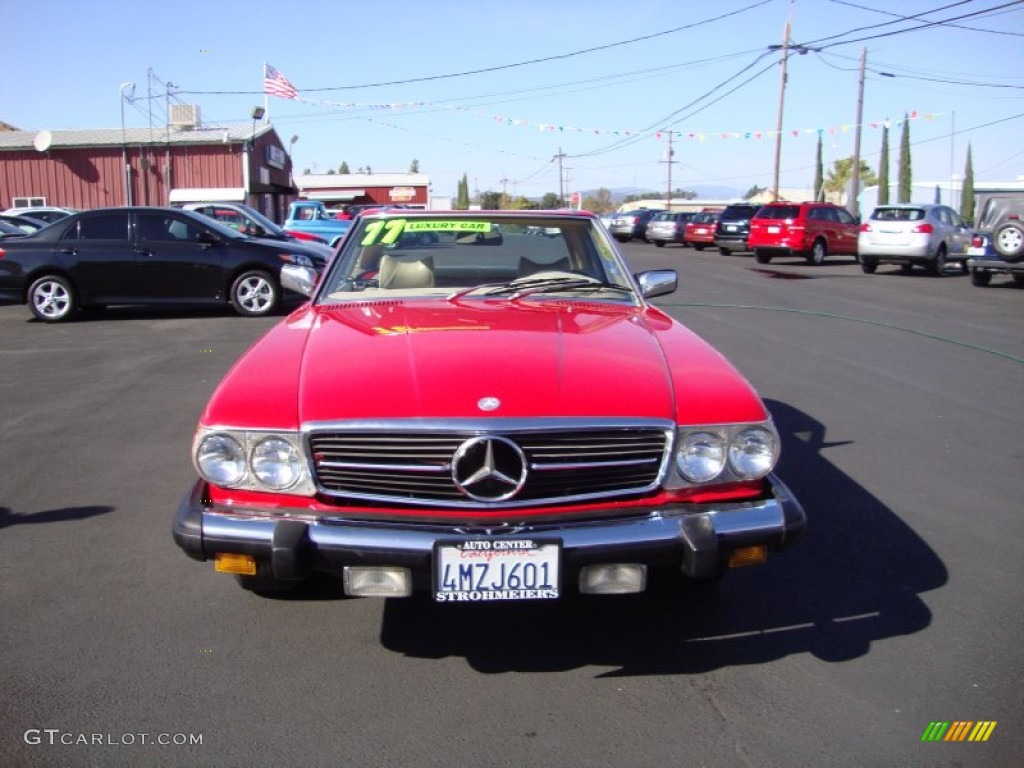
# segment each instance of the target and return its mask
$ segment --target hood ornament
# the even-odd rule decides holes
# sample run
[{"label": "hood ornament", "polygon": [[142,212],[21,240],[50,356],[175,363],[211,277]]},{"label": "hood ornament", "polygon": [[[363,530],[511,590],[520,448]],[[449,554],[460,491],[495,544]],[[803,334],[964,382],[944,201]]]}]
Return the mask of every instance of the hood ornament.
[{"label": "hood ornament", "polygon": [[498,398],[488,396],[480,399],[477,404],[478,408],[483,411],[488,412],[496,410],[502,405]]}]

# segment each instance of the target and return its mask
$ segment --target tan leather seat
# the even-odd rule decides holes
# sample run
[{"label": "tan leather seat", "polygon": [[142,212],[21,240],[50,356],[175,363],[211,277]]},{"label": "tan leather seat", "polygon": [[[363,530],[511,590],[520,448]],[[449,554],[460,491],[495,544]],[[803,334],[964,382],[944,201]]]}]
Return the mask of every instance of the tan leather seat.
[{"label": "tan leather seat", "polygon": [[378,276],[379,286],[383,289],[405,289],[434,287],[433,257],[428,256],[424,257],[395,254],[384,254],[381,258]]}]

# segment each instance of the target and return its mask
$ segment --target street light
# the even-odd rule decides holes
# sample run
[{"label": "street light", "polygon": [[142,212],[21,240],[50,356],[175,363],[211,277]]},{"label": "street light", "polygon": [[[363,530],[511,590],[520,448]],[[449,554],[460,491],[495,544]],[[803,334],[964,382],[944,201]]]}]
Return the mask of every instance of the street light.
[{"label": "street light", "polygon": [[243,145],[243,183],[246,193],[246,202],[251,204],[249,197],[253,194],[251,179],[251,164],[250,152],[255,153],[255,140],[256,122],[264,117],[266,111],[264,107],[256,106],[251,109],[252,129],[250,139],[247,145]]}]

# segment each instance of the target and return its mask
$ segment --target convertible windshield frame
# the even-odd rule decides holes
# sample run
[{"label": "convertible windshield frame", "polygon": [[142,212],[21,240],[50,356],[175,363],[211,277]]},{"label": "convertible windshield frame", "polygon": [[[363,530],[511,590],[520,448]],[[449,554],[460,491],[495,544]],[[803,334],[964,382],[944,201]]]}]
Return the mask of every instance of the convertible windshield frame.
[{"label": "convertible windshield frame", "polygon": [[358,218],[313,296],[315,304],[335,304],[344,301],[418,298],[511,300],[531,296],[578,296],[582,300],[642,304],[637,284],[599,220],[590,214],[541,213],[393,210]]}]

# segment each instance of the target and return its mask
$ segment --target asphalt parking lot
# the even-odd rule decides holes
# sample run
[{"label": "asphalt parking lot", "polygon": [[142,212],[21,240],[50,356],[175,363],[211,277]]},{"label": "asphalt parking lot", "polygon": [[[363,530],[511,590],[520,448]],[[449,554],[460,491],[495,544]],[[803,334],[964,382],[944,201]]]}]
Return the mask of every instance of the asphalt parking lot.
[{"label": "asphalt parking lot", "polygon": [[[181,553],[170,538],[170,517],[192,478],[188,447],[200,412],[218,380],[242,351],[276,321],[213,311],[117,308],[60,326],[35,323],[26,307],[0,307],[0,403],[5,436],[0,451],[0,765],[218,765],[545,765],[549,766],[784,765],[1012,765],[1024,748],[1022,577],[1024,541],[1020,502],[1024,427],[1024,289],[1001,277],[983,290],[953,269],[942,279],[882,266],[869,277],[849,258],[814,267],[783,258],[762,267],[748,257],[632,243],[623,247],[633,268],[678,268],[681,289],[654,302],[707,338],[741,369],[765,398],[784,438],[780,474],[809,512],[808,535],[798,548],[756,569],[737,570],[711,592],[684,588],[621,598],[571,599],[557,605],[439,606],[425,600],[346,600],[328,583],[299,600],[261,600]],[[922,743],[931,721],[997,721],[986,743]]]}]

